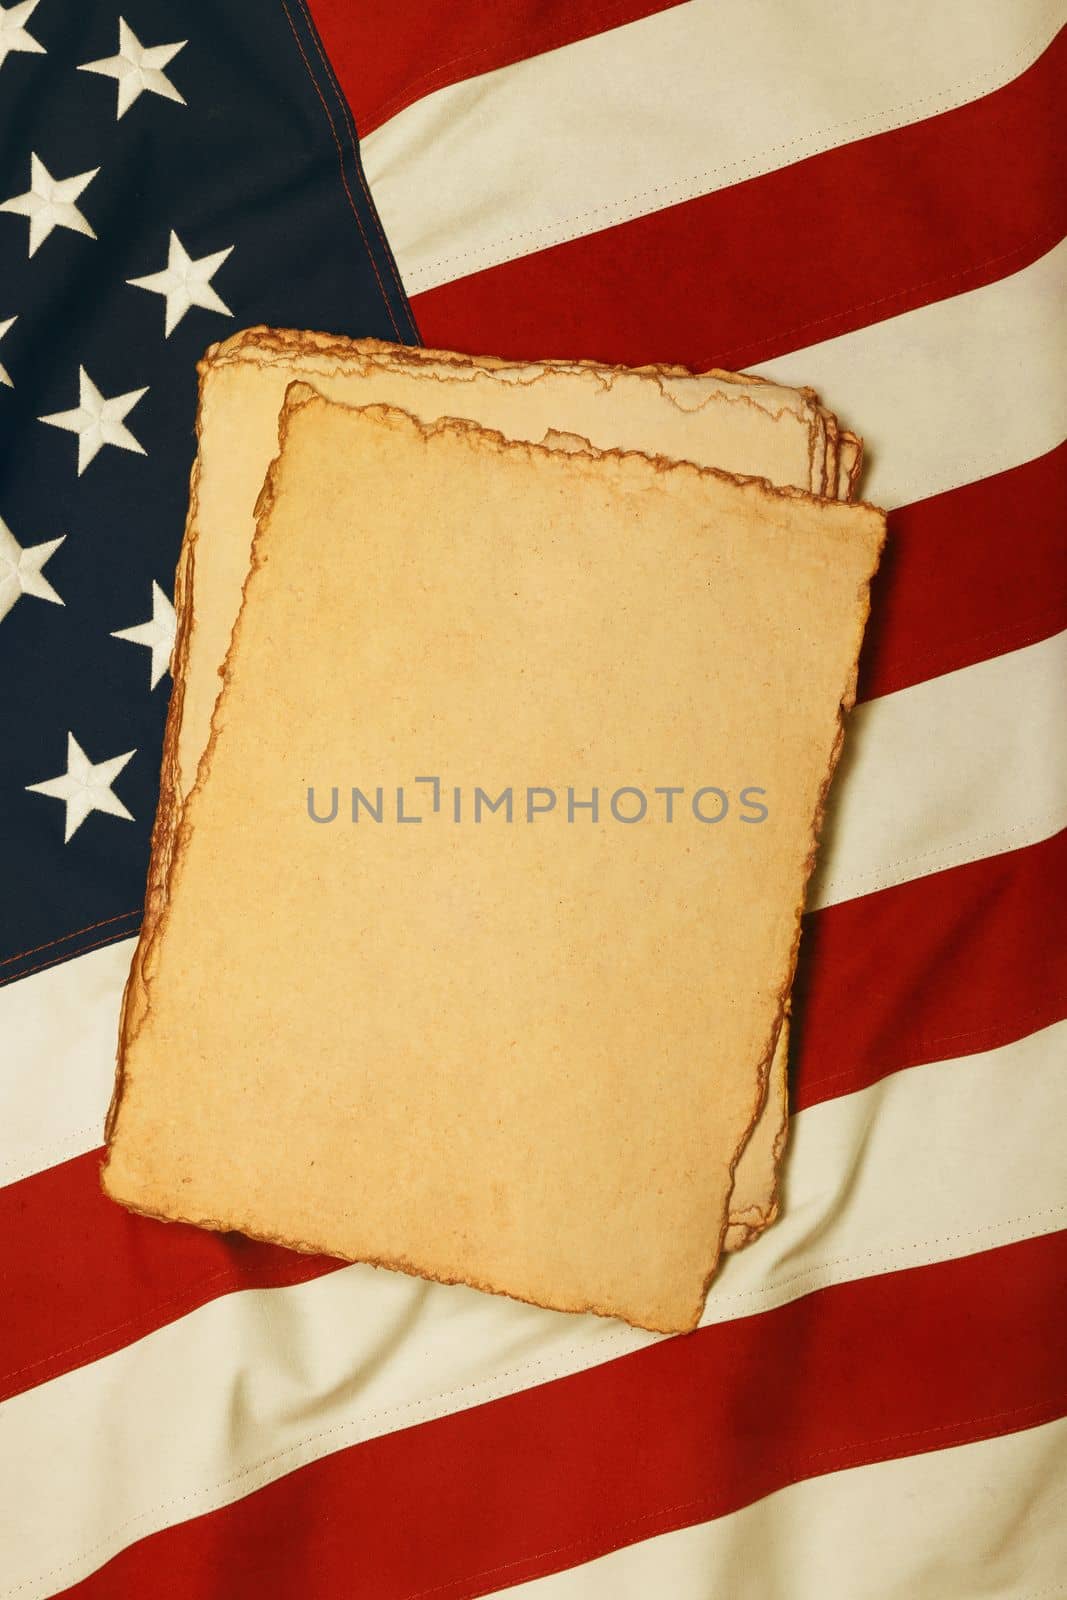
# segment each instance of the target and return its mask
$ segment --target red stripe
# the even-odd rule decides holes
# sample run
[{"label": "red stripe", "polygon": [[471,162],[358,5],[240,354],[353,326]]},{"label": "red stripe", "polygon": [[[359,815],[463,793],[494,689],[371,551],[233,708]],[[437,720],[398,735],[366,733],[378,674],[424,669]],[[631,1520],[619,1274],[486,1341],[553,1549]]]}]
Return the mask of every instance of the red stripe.
[{"label": "red stripe", "polygon": [[680,0],[533,0],[453,0],[446,6],[435,0],[359,0],[308,0],[318,29],[362,136],[405,107],[439,89],[667,9]]},{"label": "red stripe", "polygon": [[591,357],[632,364],[660,361],[741,368],[1015,273],[1047,251],[1067,228],[1067,186],[1062,182],[1067,31],[1030,68],[1011,84],[968,105],[913,125],[844,146],[699,199],[510,262],[415,296],[413,306],[427,344],[534,359],[548,355]]},{"label": "red stripe", "polygon": [[[818,912],[806,919],[794,1003],[794,1110],[863,1088],[899,1069],[998,1047],[1067,1016],[1067,831],[1051,841],[930,876]],[[131,1215],[102,1196],[98,1180],[98,1151],[0,1190],[0,1276],[9,1310],[0,1333],[0,1396],[21,1391],[124,1346],[216,1297],[234,1290],[303,1282],[337,1265],[250,1241]]]},{"label": "red stripe", "polygon": [[1067,1276],[1067,1233],[933,1266],[876,1277],[813,1294],[780,1310],[711,1328],[501,1400],[373,1440],[312,1464],[220,1511],[136,1543],[69,1594],[94,1600],[152,1594],[159,1600],[243,1600],[332,1600],[355,1594],[366,1600],[463,1600],[579,1563],[660,1533],[722,1516],[800,1479],[1012,1432],[1050,1420],[1067,1410],[1067,1372],[1062,1361],[1060,1300]]},{"label": "red stripe", "polygon": [[337,1269],[339,1263],[320,1256],[303,1255],[236,1235],[212,1233],[182,1224],[170,1224],[131,1214],[102,1195],[99,1180],[100,1151],[94,1151],[0,1190],[0,1274],[6,1309],[0,1325],[0,1400],[104,1356],[215,1298],[237,1290],[295,1284]]},{"label": "red stripe", "polygon": [[1064,551],[1063,507],[1067,504],[1067,448],[1066,444],[1028,464],[891,512],[885,553],[872,588],[872,608],[860,666],[860,697],[869,699],[1023,646],[1067,628],[1067,562]]},{"label": "red stripe", "polygon": [[794,1110],[864,1088],[892,1073],[910,1066],[998,1048],[1067,1016],[1067,830],[1045,842],[935,874],[817,912],[805,919],[794,998],[791,1105]]}]

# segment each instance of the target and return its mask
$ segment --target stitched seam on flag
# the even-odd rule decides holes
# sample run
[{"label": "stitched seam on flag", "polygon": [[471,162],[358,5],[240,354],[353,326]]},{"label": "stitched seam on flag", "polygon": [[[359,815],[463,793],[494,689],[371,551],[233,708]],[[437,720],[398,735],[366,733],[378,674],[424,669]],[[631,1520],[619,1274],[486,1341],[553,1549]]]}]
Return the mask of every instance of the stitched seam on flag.
[{"label": "stitched seam on flag", "polygon": [[[102,1552],[114,1550],[114,1541],[165,1512],[169,1514],[179,1507],[203,1501],[205,1495],[236,1484],[257,1469],[247,1468],[205,1491],[189,1492],[139,1513],[113,1530],[109,1537],[54,1568],[37,1573],[4,1592],[4,1596],[15,1596],[25,1591],[31,1584],[56,1580]],[[870,1451],[886,1444],[956,1433],[960,1430],[1029,1414],[1042,1421],[1057,1418],[1067,1400],[1066,1394],[1055,1401],[1038,1401],[908,1432],[891,1434],[863,1441],[861,1461],[868,1460]],[[531,1554],[519,1559],[426,1589],[410,1592],[403,1600],[418,1600],[532,1561],[580,1547],[586,1540],[575,1540],[565,1545]],[[613,1525],[612,1532],[645,1524],[650,1520],[715,1502],[709,1495],[680,1503]],[[795,1464],[795,1473],[780,1488],[801,1480],[806,1467],[819,1460],[840,1457],[857,1448],[851,1444],[812,1453]],[[985,1434],[968,1441],[978,1443]]]},{"label": "stitched seam on flag", "polygon": [[[41,1145],[32,1150],[21,1153],[18,1160],[9,1159],[0,1169],[0,1188],[24,1181],[62,1165],[67,1161],[79,1158],[103,1148],[99,1143],[100,1125],[94,1122],[72,1132],[60,1143]],[[48,1157],[43,1167],[35,1165],[40,1156]]]},{"label": "stitched seam on flag", "polygon": [[[528,32],[509,49],[510,59],[489,70],[503,70],[510,65],[515,65],[533,55],[583,42],[594,35],[609,31],[611,19],[622,17],[626,19],[622,26],[648,20],[664,11],[675,8],[688,0],[652,0],[648,10],[635,15],[632,6],[624,4],[605,7],[586,16],[583,24],[589,24],[589,31],[558,44],[547,44],[535,40],[535,50],[530,49],[531,36]],[[377,126],[434,90],[453,66],[484,60],[495,53],[491,46],[466,52],[448,59],[432,71],[409,81],[403,90],[395,92],[392,97],[378,103],[366,114]]]},{"label": "stitched seam on flag", "polygon": [[[862,1251],[833,1258],[774,1281],[773,1292],[820,1277],[826,1271],[860,1262],[912,1255],[931,1248],[975,1240],[990,1233],[1000,1234],[1007,1229],[1014,1231],[1025,1224],[1052,1218],[1067,1217],[1067,1201],[1058,1205],[995,1223],[985,1224],[975,1229],[933,1237],[903,1245],[887,1245],[878,1250]],[[766,1294],[766,1288],[756,1286],[746,1290],[736,1290],[718,1299],[718,1306],[742,1303]],[[771,1309],[777,1308],[782,1303],[774,1299]],[[1059,1230],[1046,1229],[1046,1233]],[[959,1259],[953,1257],[939,1259]]]},{"label": "stitched seam on flag", "polygon": [[[975,1028],[928,1038],[913,1046],[913,1059],[869,1058],[864,1052],[863,1059],[867,1073],[873,1072],[879,1081],[898,1072],[908,1071],[918,1066],[932,1064],[937,1059],[928,1053],[943,1044],[957,1044],[964,1039],[992,1037],[999,1039],[1003,1036],[1004,1025],[991,1022]],[[1025,1025],[1040,1018],[1049,1028],[1067,1019],[1067,1015],[1059,1014],[1063,1001],[1057,1000],[1054,1006],[1052,1002],[1032,1008],[1022,1015],[1013,1015],[1011,1019],[1011,1035],[1004,1043],[1015,1043],[1027,1036]],[[855,1078],[855,1070],[849,1068],[827,1075],[803,1079],[807,1089],[821,1089],[843,1080]],[[1017,1035],[1014,1030],[1020,1027],[1025,1030]],[[1049,1016],[1050,1008],[1056,1012],[1055,1016]],[[980,1054],[981,1049],[966,1054]],[[809,1109],[806,1096],[804,1109]]]},{"label": "stitched seam on flag", "polygon": [[[1039,258],[1063,238],[1063,229],[1058,225],[1038,230],[1011,250],[973,263],[965,268],[916,282],[874,299],[852,304],[830,314],[766,334],[761,334],[717,354],[717,359],[723,363],[741,352],[751,364],[754,358],[751,352],[764,344],[771,344],[811,330],[829,325],[881,306],[897,302],[921,291],[960,281],[986,269],[1030,254],[1038,246]],[[785,353],[777,349],[776,354]]]},{"label": "stitched seam on flag", "polygon": [[376,228],[385,258],[390,269],[398,294],[400,306],[415,337],[419,336],[396,265],[394,258],[368,187],[359,150],[358,138],[350,108],[338,82],[331,63],[324,50],[305,0],[296,0],[304,16],[308,31],[332,88],[347,129],[355,169],[373,222]]},{"label": "stitched seam on flag", "polygon": [[0,959],[0,965],[8,964],[28,955],[34,954],[54,946],[78,935],[132,916],[139,915],[141,909],[139,907],[125,913],[120,913],[90,924],[37,946],[26,949],[4,958]]},{"label": "stitched seam on flag", "polygon": [[24,978],[50,968],[107,945],[122,941],[130,936],[130,930],[121,930],[101,939],[56,956],[47,961],[39,963],[25,970],[13,973],[0,980],[0,988],[6,987]]},{"label": "stitched seam on flag", "polygon": [[[944,644],[937,650],[932,649],[907,659],[918,676],[905,675],[903,667],[892,673],[878,672],[878,692],[857,697],[856,705],[865,704],[905,688],[916,687],[919,683],[949,671],[958,670],[1050,638],[1063,631],[1067,618],[1063,601],[1057,598],[1043,613],[1029,616],[1022,621],[980,631],[950,645]],[[969,652],[977,646],[987,646],[998,641],[1009,641],[1010,651],[999,650],[982,657],[972,657]],[[955,664],[948,666],[942,665],[946,660]],[[966,648],[966,659],[959,659]],[[938,671],[930,672],[929,667],[936,667]]]},{"label": "stitched seam on flag", "polygon": [[[360,1430],[370,1423],[377,1423],[401,1415],[414,1414],[413,1422],[402,1424],[409,1427],[419,1420],[419,1413],[470,1392],[483,1392],[486,1385],[485,1380],[457,1386],[417,1402],[403,1403],[364,1414],[295,1441],[284,1449],[247,1466],[234,1475],[215,1484],[211,1492],[228,1486],[307,1449],[339,1434]],[[1023,1224],[1067,1215],[1067,1203],[965,1232],[915,1242],[906,1246],[890,1246],[880,1251],[860,1252],[842,1256],[782,1279],[775,1284],[776,1291],[818,1276],[826,1270],[872,1259],[881,1260],[890,1256],[911,1254],[948,1243],[977,1239],[980,1235],[1011,1230],[1010,1244],[1024,1242],[1017,1231]],[[103,1342],[118,1332],[139,1325],[147,1332],[154,1331],[151,1311],[125,1320],[66,1349],[2,1375],[5,1382],[47,1365],[97,1342]],[[493,1386],[546,1369],[547,1375],[535,1381],[544,1382],[568,1375],[572,1358],[580,1353],[576,1347],[550,1362],[542,1359],[524,1363],[496,1374],[489,1380]],[[603,1360],[612,1359],[605,1353],[623,1340],[619,1334],[609,1331],[592,1343],[592,1350],[605,1352]],[[227,1275],[226,1269],[221,1269],[182,1292],[192,1299],[205,1288]],[[742,1303],[765,1292],[755,1288],[722,1298],[719,1303]],[[269,1280],[243,1288],[237,1284],[231,1292],[254,1292],[256,1288],[283,1286],[298,1287],[284,1280],[277,1286]],[[818,1283],[812,1292],[858,1280],[844,1279]],[[764,1309],[763,1314],[780,1308],[785,1302],[773,1297]],[[152,1310],[157,1311],[182,1299],[182,1295],[172,1297]],[[428,1420],[450,1413],[435,1410]],[[333,1268],[325,1268],[317,1277],[326,1277]],[[937,1265],[937,1259],[922,1265]],[[276,1271],[282,1274],[286,1269],[280,1267]],[[339,1262],[337,1271],[346,1264]],[[1045,1228],[1044,1233],[1057,1231]],[[150,1516],[151,1511],[139,1515]],[[167,1509],[162,1505],[155,1510]]]},{"label": "stitched seam on flag", "polygon": [[[712,1509],[721,1502],[713,1495],[704,1495],[616,1523],[559,1546],[543,1550],[427,1588],[408,1592],[401,1600],[422,1600],[451,1591],[455,1600],[472,1600],[477,1591],[463,1587],[557,1556],[592,1547],[598,1557],[637,1542],[629,1538],[617,1539],[617,1535],[628,1529],[636,1529],[683,1512],[689,1514],[702,1508]],[[884,1445],[905,1440],[957,1434],[962,1429],[1028,1414],[1035,1418],[1027,1427],[1039,1426],[1061,1417],[1065,1397],[1055,1402],[1037,1402],[965,1420],[959,1420],[912,1432],[886,1436],[865,1442],[855,1465],[873,1464],[884,1457],[871,1456],[870,1452]],[[804,1480],[804,1469],[822,1457],[839,1456],[856,1450],[856,1445],[846,1445],[830,1451],[818,1452],[797,1463],[796,1468],[783,1483],[775,1485],[774,1493]],[[976,1443],[1021,1429],[1004,1430],[1000,1428],[969,1436],[962,1443]],[[914,1455],[934,1452],[939,1446],[931,1444],[905,1454]],[[603,1547],[598,1540],[609,1533],[617,1541]]]},{"label": "stitched seam on flag", "polygon": [[285,0],[280,0],[281,6],[313,87],[326,117],[337,152],[342,183],[350,208],[355,219],[381,295],[394,330],[399,338],[399,330],[394,314],[391,300],[386,291],[357,206],[349,186],[342,147],[327,103],[309,61]]},{"label": "stitched seam on flag", "polygon": [[[985,73],[934,94],[887,109],[899,119],[886,124],[876,112],[838,124],[829,124],[802,136],[763,147],[755,156],[740,159],[631,194],[627,198],[581,211],[561,222],[513,232],[470,250],[434,258],[412,272],[415,279],[453,263],[484,256],[504,245],[550,236],[555,244],[583,236],[588,231],[577,226],[599,215],[629,221],[633,207],[641,207],[654,197],[673,194],[690,199],[709,192],[708,183],[727,188],[718,181],[730,174],[734,183],[747,175],[765,175],[765,158],[808,147],[810,155],[820,154],[861,137],[856,131],[875,123],[879,133],[889,133],[978,99],[1011,81]],[[1045,36],[1039,32],[1004,60],[1007,68],[1024,58],[1030,60],[1034,46]],[[925,106],[933,106],[921,119],[913,113]],[[828,146],[824,140],[833,132],[835,143]],[[653,211],[664,207],[669,201],[647,208]],[[975,85],[985,85],[975,94],[969,93]],[[784,165],[803,159],[799,154]],[[574,227],[574,233],[557,231]]]},{"label": "stitched seam on flag", "polygon": [[[139,1325],[152,1332],[146,1313],[141,1313],[91,1335],[70,1346],[0,1375],[0,1380],[5,1384],[108,1340],[118,1333]],[[234,1282],[233,1293],[280,1287],[299,1287],[301,1282],[312,1281],[310,1268],[308,1278],[299,1277],[294,1281],[291,1275],[302,1271],[306,1257],[301,1261],[282,1264],[266,1270],[253,1283],[245,1284]],[[187,1314],[197,1309],[196,1298],[214,1284],[239,1273],[240,1267],[223,1267],[198,1282],[158,1303],[152,1310],[157,1312],[183,1303],[187,1304]],[[328,1276],[332,1270],[340,1270],[347,1264],[339,1261],[336,1266],[318,1270],[316,1277]],[[64,1371],[73,1371],[75,1367],[66,1367]]]},{"label": "stitched seam on flag", "polygon": [[[1037,457],[1028,457],[1021,461],[1014,461],[1008,466],[999,466],[990,475],[988,458],[971,457],[961,462],[954,470],[953,479],[948,487],[936,492],[945,494],[953,489],[972,486],[991,476],[997,476],[1003,471],[1026,465],[1049,452],[1042,449]],[[928,483],[917,477],[897,481],[895,492],[903,498],[888,510],[900,510],[907,506],[932,497]],[[1060,440],[1054,448],[1059,448],[1064,441]]]},{"label": "stitched seam on flag", "polygon": [[[349,142],[357,174],[393,278],[402,306],[406,305],[406,297],[379,217],[368,187],[362,165],[354,123],[347,100],[342,92],[331,63],[325,53],[309,12],[305,0],[296,0],[304,15],[317,52],[328,80],[331,85],[348,133]],[[408,321],[413,322],[409,314]]]},{"label": "stitched seam on flag", "polygon": [[[830,875],[822,890],[836,889],[844,885],[849,885],[849,898],[855,897],[851,886],[873,881],[873,887],[868,892],[898,885],[899,879],[882,877],[883,873],[892,869],[932,861],[942,861],[946,866],[964,864],[960,859],[959,851],[969,851],[974,845],[987,843],[992,840],[1006,840],[1018,834],[1032,835],[1034,829],[1043,829],[1048,823],[1059,823],[1062,816],[1061,808],[1030,818],[1027,822],[960,839],[948,847],[942,846],[930,851],[902,856],[885,863],[883,867],[867,872],[850,872],[839,877]],[[1062,824],[1055,831],[1062,831]]]}]

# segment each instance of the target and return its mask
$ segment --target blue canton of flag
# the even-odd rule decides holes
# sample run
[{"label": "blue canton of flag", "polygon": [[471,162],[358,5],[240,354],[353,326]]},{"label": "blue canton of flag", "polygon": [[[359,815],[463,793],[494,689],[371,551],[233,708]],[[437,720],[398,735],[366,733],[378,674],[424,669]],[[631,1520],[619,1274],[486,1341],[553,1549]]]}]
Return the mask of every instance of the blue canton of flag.
[{"label": "blue canton of flag", "polygon": [[208,343],[258,321],[414,342],[418,336],[362,175],[354,127],[302,0],[126,0],[121,15],[115,4],[66,0],[0,1],[0,833],[3,844],[0,983],[135,932],[139,921],[156,796],[173,635],[172,581],[184,523],[196,401],[195,363]]}]

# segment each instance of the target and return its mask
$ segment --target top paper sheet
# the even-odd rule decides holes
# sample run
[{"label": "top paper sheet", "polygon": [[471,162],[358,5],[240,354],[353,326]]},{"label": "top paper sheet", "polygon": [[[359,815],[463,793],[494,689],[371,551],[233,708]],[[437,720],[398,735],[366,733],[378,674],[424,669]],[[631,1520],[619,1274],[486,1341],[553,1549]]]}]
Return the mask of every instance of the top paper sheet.
[{"label": "top paper sheet", "polygon": [[[695,1325],[720,1248],[734,1164],[748,1132],[792,975],[802,899],[867,611],[867,587],[884,535],[881,515],[630,453],[596,457],[517,444],[465,422],[425,426],[393,407],[346,408],[293,386],[207,754],[185,812],[145,1015],[130,1048],[104,1183],[110,1194],[141,1209],[496,1290],[564,1309],[594,1309],[668,1332]],[[381,800],[382,821],[349,819],[351,785]],[[470,816],[475,787],[494,799],[510,788],[515,811]],[[316,824],[304,803],[312,785],[321,807],[338,787],[338,819]],[[766,821],[742,822],[744,787],[765,790]],[[527,822],[528,790],[554,792],[556,808]],[[588,800],[597,788],[601,811],[567,817],[567,796]],[[440,811],[414,779],[441,777]],[[422,822],[399,822],[397,788]],[[664,787],[683,791],[666,822]]]}]

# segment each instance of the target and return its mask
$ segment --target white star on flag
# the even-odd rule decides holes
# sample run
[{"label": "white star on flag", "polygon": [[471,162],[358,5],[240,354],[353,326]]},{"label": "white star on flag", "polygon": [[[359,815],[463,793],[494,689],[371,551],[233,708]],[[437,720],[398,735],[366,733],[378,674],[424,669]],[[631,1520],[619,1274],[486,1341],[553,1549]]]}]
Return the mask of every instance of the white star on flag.
[{"label": "white star on flag", "polygon": [[4,521],[0,517],[0,621],[9,613],[21,596],[25,595],[64,605],[63,600],[40,570],[64,541],[65,535],[54,540],[27,547],[21,546]]},{"label": "white star on flag", "polygon": [[17,4],[7,7],[0,5],[0,67],[8,55],[15,52],[36,53],[46,53],[44,48],[23,26],[35,10],[39,0],[20,0]]},{"label": "white star on flag", "polygon": [[172,605],[157,582],[152,582],[152,598],[153,610],[151,619],[141,624],[112,632],[111,637],[148,647],[151,653],[150,674],[150,689],[154,689],[163,675],[168,669],[176,631],[175,613]]},{"label": "white star on flag", "polygon": [[79,405],[71,410],[38,417],[39,421],[78,434],[78,476],[82,473],[103,446],[111,445],[144,455],[146,451],[124,424],[125,417],[147,391],[147,386],[115,397],[105,398],[96,387],[83,367],[79,367]]},{"label": "white star on flag", "polygon": [[156,273],[125,281],[129,284],[165,296],[165,336],[168,337],[190,308],[195,306],[229,315],[234,314],[211,286],[210,280],[232,252],[233,246],[200,258],[190,258],[175,231],[171,230],[167,266]]},{"label": "white star on flag", "polygon": [[[18,318],[13,316],[1,322],[0,323],[0,340],[4,337]],[[0,362],[0,383],[10,387],[14,387],[12,381],[5,367]]]},{"label": "white star on flag", "polygon": [[185,41],[149,47],[143,46],[125,20],[119,17],[119,46],[117,55],[81,64],[78,69],[117,79],[118,88],[116,119],[120,119],[143,92],[147,91],[185,105],[185,100],[162,70],[185,45]]},{"label": "white star on flag", "polygon": [[96,233],[74,202],[96,175],[99,167],[65,179],[54,179],[41,159],[34,152],[31,156],[30,188],[22,194],[13,196],[0,203],[0,210],[27,217],[29,221],[29,256],[33,256],[38,248],[56,227],[62,227],[95,239]]},{"label": "white star on flag", "polygon": [[68,843],[87,816],[95,809],[127,820],[133,820],[132,814],[114,794],[110,787],[137,750],[131,751],[96,764],[90,761],[72,734],[68,732],[67,770],[55,778],[26,786],[26,790],[62,800],[66,807],[64,843]]}]

